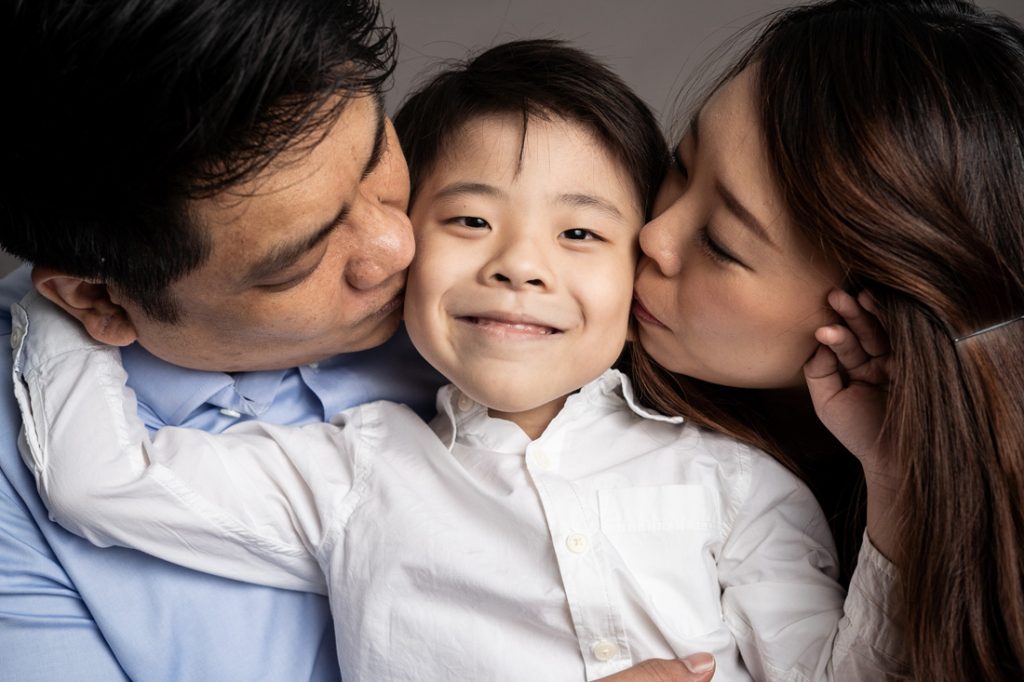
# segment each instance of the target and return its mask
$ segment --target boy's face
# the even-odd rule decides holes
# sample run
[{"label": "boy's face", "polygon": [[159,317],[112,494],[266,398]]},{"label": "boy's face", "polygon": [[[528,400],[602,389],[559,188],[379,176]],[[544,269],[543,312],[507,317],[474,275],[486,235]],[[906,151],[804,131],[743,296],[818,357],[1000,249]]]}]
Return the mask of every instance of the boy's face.
[{"label": "boy's face", "polygon": [[530,119],[524,141],[521,118],[509,115],[475,118],[456,133],[419,188],[411,213],[417,252],[409,273],[405,315],[408,333],[423,356],[470,397],[491,408],[491,415],[511,419],[535,437],[560,408],[566,396],[601,374],[617,359],[626,337],[642,212],[633,185],[623,168],[587,130],[568,121]]}]

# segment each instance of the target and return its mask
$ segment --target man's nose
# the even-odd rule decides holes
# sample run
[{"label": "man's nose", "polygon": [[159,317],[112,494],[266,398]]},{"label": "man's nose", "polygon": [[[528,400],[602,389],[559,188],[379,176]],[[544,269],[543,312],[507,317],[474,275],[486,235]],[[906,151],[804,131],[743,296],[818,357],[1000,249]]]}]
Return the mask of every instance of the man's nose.
[{"label": "man's nose", "polygon": [[396,207],[380,203],[376,198],[363,198],[350,214],[350,228],[354,231],[356,238],[345,268],[345,277],[348,284],[355,289],[366,290],[379,286],[393,276],[406,270],[414,254],[414,243],[412,227],[407,215]]}]

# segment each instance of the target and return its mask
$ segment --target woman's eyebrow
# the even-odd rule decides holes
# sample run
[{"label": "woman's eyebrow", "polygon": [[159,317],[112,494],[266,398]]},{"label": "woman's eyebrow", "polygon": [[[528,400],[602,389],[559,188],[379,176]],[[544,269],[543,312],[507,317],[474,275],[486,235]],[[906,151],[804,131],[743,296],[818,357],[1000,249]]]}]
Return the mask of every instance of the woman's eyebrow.
[{"label": "woman's eyebrow", "polygon": [[[737,217],[742,225],[746,227],[758,238],[773,248],[777,248],[768,231],[764,226],[754,215],[719,178],[715,178],[714,189],[723,200],[727,209]],[[688,128],[688,132],[694,151],[698,148],[700,134],[699,113],[691,118]],[[675,159],[680,168],[685,168],[681,160],[679,149],[681,145],[677,145],[674,151]]]},{"label": "woman's eyebrow", "polygon": [[716,192],[720,195],[727,208],[731,212],[739,219],[740,223],[749,229],[758,238],[774,248],[776,247],[768,231],[762,224],[736,197],[720,180],[716,180],[715,185]]}]

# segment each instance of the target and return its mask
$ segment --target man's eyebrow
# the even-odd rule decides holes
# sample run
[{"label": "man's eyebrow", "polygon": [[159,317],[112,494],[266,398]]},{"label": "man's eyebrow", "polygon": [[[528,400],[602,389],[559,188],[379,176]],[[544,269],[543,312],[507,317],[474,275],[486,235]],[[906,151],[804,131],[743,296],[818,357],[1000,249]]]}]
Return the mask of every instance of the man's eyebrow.
[{"label": "man's eyebrow", "polygon": [[[716,178],[715,189],[722,199],[729,211],[733,213],[740,221],[746,227],[757,237],[772,247],[776,246],[771,237],[769,232],[757,218],[739,201],[734,193],[720,181]],[[699,113],[691,119],[688,129],[692,142],[692,146],[696,150],[699,143],[700,136]],[[678,145],[674,152],[676,162],[680,168],[684,167],[681,160]]]},{"label": "man's eyebrow", "polygon": [[279,245],[248,268],[248,272],[244,276],[242,280],[244,286],[258,285],[265,280],[290,267],[304,255],[324,241],[338,225],[346,219],[350,208],[346,203],[333,218],[306,237],[288,244]]},{"label": "man's eyebrow", "polygon": [[481,195],[496,198],[506,198],[507,194],[499,188],[484,183],[468,182],[456,182],[445,186],[438,190],[434,195],[434,200],[448,198],[464,194],[470,194]]},{"label": "man's eyebrow", "polygon": [[572,206],[596,209],[606,214],[613,219],[620,220],[624,220],[624,217],[615,205],[609,201],[596,196],[583,193],[566,193],[558,196],[556,201]]},{"label": "man's eyebrow", "polygon": [[365,165],[360,178],[364,180],[375,170],[380,163],[387,148],[387,138],[385,133],[386,127],[386,116],[384,110],[383,99],[378,93],[375,97],[376,123],[374,142],[370,155]]}]

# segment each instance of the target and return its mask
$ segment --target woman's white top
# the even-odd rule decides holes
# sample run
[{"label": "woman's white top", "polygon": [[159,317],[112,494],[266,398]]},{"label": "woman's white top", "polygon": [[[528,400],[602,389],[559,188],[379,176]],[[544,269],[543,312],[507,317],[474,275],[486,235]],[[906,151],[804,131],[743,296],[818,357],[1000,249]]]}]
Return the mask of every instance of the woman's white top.
[{"label": "woman's white top", "polygon": [[571,396],[542,436],[533,441],[512,422],[488,417],[487,410],[450,385],[439,392],[437,418],[428,426],[402,405],[378,401],[341,413],[329,423],[290,428],[249,421],[220,435],[166,427],[151,439],[139,418],[116,349],[95,344],[76,323],[36,296],[14,309],[15,388],[24,419],[23,453],[55,521],[99,545],[127,545],[188,567],[237,579],[330,595],[343,678],[347,680],[594,680],[652,658],[672,658],[709,650],[718,659],[715,680],[873,679],[896,664],[891,627],[883,613],[891,571],[876,553],[863,556],[845,611],[829,529],[809,489],[769,456],[721,435],[637,407],[627,378],[612,370]]}]

